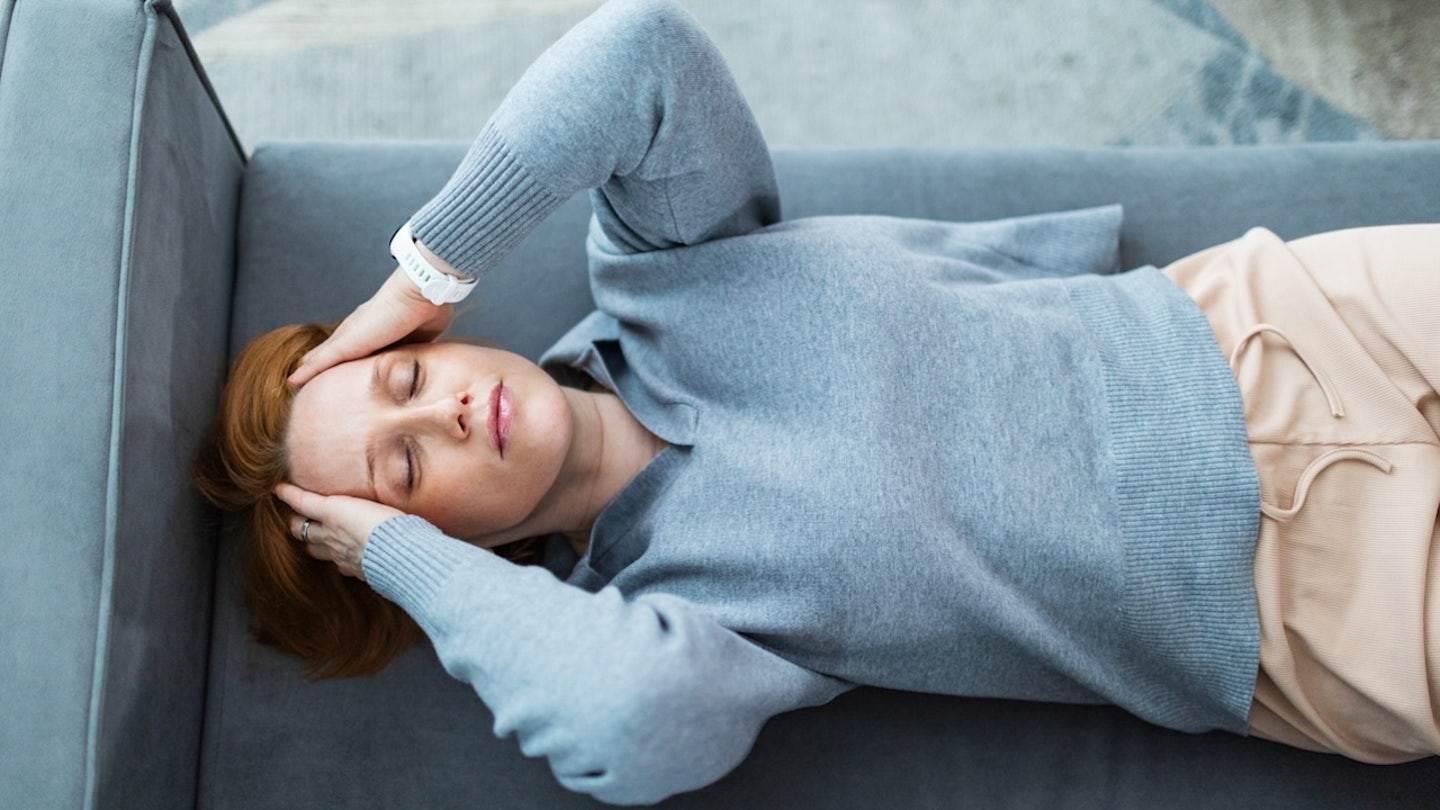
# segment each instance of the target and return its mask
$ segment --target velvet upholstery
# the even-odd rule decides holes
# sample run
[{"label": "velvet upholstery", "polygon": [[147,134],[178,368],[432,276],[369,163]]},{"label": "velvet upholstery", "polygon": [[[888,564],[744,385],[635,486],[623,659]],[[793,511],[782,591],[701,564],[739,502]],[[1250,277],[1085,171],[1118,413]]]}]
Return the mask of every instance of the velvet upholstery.
[{"label": "velvet upholstery", "polygon": [[5,335],[0,371],[6,384],[0,469],[0,807],[190,806],[197,781],[214,561],[215,522],[188,488],[188,462],[214,403],[225,360],[236,208],[243,155],[164,4],[89,0],[55,3],[15,0],[0,12],[0,323]]},{"label": "velvet upholstery", "polygon": [[[7,389],[0,427],[0,807],[580,807],[594,803],[557,787],[544,765],[490,734],[491,715],[466,687],[444,675],[429,649],[419,645],[373,678],[309,683],[295,661],[248,641],[234,543],[186,484],[188,459],[212,410],[225,362],[245,340],[278,323],[341,318],[390,272],[389,233],[442,183],[465,150],[462,143],[262,143],[247,165],[166,3],[135,0],[2,0],[0,17],[0,373]],[[958,806],[1251,807],[1432,807],[1440,776],[1440,759],[1379,768],[1222,734],[1190,736],[1148,726],[1114,709],[944,698],[865,689],[770,722],[745,764],[713,787],[667,801],[671,807],[954,807]],[[1288,238],[1344,226],[1440,219],[1440,142],[1179,150],[786,151],[776,157],[786,216],[849,212],[974,219],[1117,202],[1126,204],[1122,264],[1163,263],[1263,224]],[[466,303],[454,333],[488,337],[533,358],[590,308],[582,245],[589,204],[581,195],[560,208]]]}]

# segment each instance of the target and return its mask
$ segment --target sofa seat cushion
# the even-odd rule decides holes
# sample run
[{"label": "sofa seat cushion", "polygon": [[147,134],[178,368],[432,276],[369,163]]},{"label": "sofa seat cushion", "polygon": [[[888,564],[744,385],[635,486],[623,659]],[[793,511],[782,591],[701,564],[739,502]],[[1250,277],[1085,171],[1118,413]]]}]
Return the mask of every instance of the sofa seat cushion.
[{"label": "sofa seat cushion", "polygon": [[[1152,727],[1111,708],[974,700],[861,689],[823,707],[782,715],[769,723],[746,762],[714,786],[667,801],[673,807],[1081,806],[1134,807],[1211,807],[1219,796],[1238,806],[1404,806],[1440,777],[1440,760],[1380,769],[1225,734],[1191,736]],[[1190,151],[1145,150],[784,152],[776,156],[785,215],[871,213],[967,220],[1123,202],[1128,210],[1122,245],[1124,265],[1160,264],[1263,224],[1288,237],[1345,226],[1440,217],[1440,188],[1414,178],[1440,175],[1440,144]],[[425,806],[578,807],[594,803],[558,788],[543,762],[523,758],[514,742],[492,737],[493,717],[468,688],[446,676],[428,646],[414,647],[377,676],[345,681],[308,683],[297,661],[249,642],[232,536],[219,570],[201,806],[207,807]],[[243,194],[232,351],[260,332],[288,322],[339,319],[372,292],[393,268],[386,246],[391,232],[440,186],[464,153],[465,144],[293,144],[262,145],[253,155]],[[491,338],[533,359],[591,308],[583,250],[589,203],[579,194],[544,223],[470,296],[452,333]]]}]

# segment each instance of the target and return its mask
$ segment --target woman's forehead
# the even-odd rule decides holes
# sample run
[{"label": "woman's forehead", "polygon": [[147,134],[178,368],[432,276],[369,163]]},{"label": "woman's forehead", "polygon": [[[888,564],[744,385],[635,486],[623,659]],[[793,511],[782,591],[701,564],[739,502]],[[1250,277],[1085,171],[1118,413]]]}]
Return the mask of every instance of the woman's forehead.
[{"label": "woman's forehead", "polygon": [[294,407],[298,410],[318,401],[323,402],[338,394],[350,394],[349,390],[358,384],[367,384],[384,353],[344,362],[331,367],[320,373],[297,391],[294,400]]},{"label": "woman's forehead", "polygon": [[368,395],[377,355],[340,364],[320,373],[296,392],[286,433],[286,451],[290,460],[291,476],[296,484],[319,491],[356,493],[362,491],[365,480],[365,450],[377,416],[377,406],[373,397]]}]

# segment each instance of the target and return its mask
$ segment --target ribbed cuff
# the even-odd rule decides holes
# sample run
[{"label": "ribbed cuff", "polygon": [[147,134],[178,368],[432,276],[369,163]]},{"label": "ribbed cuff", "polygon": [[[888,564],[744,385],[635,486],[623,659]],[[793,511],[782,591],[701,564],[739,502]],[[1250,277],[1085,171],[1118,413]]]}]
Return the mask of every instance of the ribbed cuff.
[{"label": "ribbed cuff", "polygon": [[419,241],[461,273],[475,277],[491,269],[567,197],[554,193],[540,183],[510,152],[492,125],[487,125],[445,187],[412,217],[412,231]]},{"label": "ribbed cuff", "polygon": [[373,531],[368,539],[362,562],[367,581],[374,590],[405,609],[418,619],[433,595],[448,579],[454,570],[470,563],[477,554],[483,555],[489,553],[444,534],[424,519],[410,515],[401,515],[385,521]]},{"label": "ribbed cuff", "polygon": [[[1260,519],[1259,479],[1249,449],[1240,392],[1204,315],[1185,294],[1152,268],[1116,276],[1109,284],[1077,283],[1070,288],[1077,312],[1103,345],[1118,348],[1102,359],[1111,447],[1115,461],[1121,530],[1125,538],[1127,593],[1124,616],[1134,647],[1171,663],[1186,683],[1134,683],[1141,703],[1158,708],[1151,721],[1186,731],[1221,727],[1244,734],[1258,664],[1259,644],[1258,610],[1253,581],[1253,557]],[[1177,695],[1209,695],[1215,702],[1206,707],[1176,700]]]}]

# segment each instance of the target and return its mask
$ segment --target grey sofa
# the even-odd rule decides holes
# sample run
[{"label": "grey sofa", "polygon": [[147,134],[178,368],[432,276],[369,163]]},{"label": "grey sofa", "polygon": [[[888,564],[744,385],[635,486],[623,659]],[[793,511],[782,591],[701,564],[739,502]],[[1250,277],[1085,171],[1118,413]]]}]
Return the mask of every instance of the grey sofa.
[{"label": "grey sofa", "polygon": [[[285,322],[337,319],[365,297],[392,268],[385,243],[392,229],[445,180],[465,143],[261,143],[247,161],[168,4],[135,0],[3,0],[0,17],[0,432],[0,808],[580,807],[593,803],[556,787],[545,766],[490,734],[491,715],[467,688],[444,675],[429,648],[417,647],[374,678],[309,683],[293,661],[248,641],[231,538],[187,486],[187,468],[232,352],[260,331]],[[1434,807],[1440,800],[1440,759],[1381,769],[1222,734],[1190,736],[1153,728],[1110,708],[1040,705],[859,690],[827,706],[775,718],[745,764],[713,787],[666,802],[673,807]],[[791,151],[775,155],[788,217],[856,211],[970,220],[1120,201],[1126,205],[1124,264],[1163,263],[1262,223],[1288,237],[1345,226],[1440,219],[1440,143],[1373,144],[1196,150]],[[581,242],[589,207],[573,198],[487,280],[455,331],[494,338],[532,358],[590,308]]]}]

